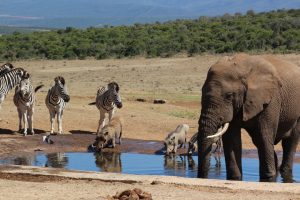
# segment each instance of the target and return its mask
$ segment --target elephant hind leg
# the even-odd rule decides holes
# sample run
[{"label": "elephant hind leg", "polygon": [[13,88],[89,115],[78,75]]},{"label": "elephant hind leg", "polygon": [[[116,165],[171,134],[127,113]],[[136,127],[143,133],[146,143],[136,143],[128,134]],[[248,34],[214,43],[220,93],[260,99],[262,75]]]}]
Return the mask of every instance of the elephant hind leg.
[{"label": "elephant hind leg", "polygon": [[283,153],[282,163],[280,167],[280,172],[284,182],[289,182],[293,181],[292,173],[293,165],[293,161],[297,146],[299,141],[300,135],[300,121],[298,120],[297,124],[293,130],[292,131],[290,137],[282,139],[282,143]]}]

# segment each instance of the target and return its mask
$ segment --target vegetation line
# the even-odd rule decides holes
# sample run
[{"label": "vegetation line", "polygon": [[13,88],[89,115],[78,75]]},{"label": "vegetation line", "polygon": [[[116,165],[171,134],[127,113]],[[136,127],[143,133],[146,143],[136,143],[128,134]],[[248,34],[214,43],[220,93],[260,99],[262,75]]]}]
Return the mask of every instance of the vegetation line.
[{"label": "vegetation line", "polygon": [[21,33],[16,32],[10,35],[2,35],[0,38],[0,60],[7,60],[30,59],[84,59],[89,57],[93,57],[97,59],[130,57],[134,56],[157,57],[169,57],[175,54],[182,53],[186,53],[190,56],[206,52],[211,53],[254,52],[264,52],[287,53],[300,51],[300,9],[294,9],[290,10],[280,10],[256,14],[252,11],[249,11],[244,15],[237,13],[233,15],[226,14],[220,17],[201,17],[195,20],[177,20],[164,23],[144,24],[136,24],[132,26],[124,26],[97,28],[90,28],[83,30],[69,27],[63,30],[54,30],[45,32]]}]

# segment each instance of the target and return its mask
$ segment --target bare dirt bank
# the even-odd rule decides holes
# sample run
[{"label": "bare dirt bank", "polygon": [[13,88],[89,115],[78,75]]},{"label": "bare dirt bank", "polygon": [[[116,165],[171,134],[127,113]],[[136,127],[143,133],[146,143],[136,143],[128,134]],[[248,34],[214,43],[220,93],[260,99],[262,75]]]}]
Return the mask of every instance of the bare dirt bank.
[{"label": "bare dirt bank", "polygon": [[108,173],[81,172],[50,169],[46,168],[10,166],[12,167],[1,167],[0,172],[0,183],[1,199],[88,199],[106,199],[108,195],[113,196],[117,191],[122,191],[127,189],[140,188],[151,193],[154,199],[252,199],[250,200],[271,198],[274,199],[300,199],[300,189],[298,184],[259,183],[210,180],[173,177],[132,175]]}]

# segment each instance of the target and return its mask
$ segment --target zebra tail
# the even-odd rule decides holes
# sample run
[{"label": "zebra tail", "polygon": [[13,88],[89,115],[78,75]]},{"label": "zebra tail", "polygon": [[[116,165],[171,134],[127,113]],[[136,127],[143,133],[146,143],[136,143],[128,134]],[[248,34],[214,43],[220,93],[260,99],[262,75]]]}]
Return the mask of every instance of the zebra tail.
[{"label": "zebra tail", "polygon": [[93,103],[89,103],[88,105],[96,105],[96,102],[91,102]]},{"label": "zebra tail", "polygon": [[37,86],[34,91],[36,92],[44,86],[43,84],[38,86]]}]

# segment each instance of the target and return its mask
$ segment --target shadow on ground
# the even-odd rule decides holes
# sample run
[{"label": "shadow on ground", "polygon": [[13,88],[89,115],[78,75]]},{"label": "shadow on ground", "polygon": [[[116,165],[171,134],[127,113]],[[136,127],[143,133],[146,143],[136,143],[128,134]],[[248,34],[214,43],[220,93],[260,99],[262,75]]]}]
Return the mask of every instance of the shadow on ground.
[{"label": "shadow on ground", "polygon": [[70,133],[73,134],[86,134],[95,135],[95,132],[88,131],[82,130],[71,130]]}]

